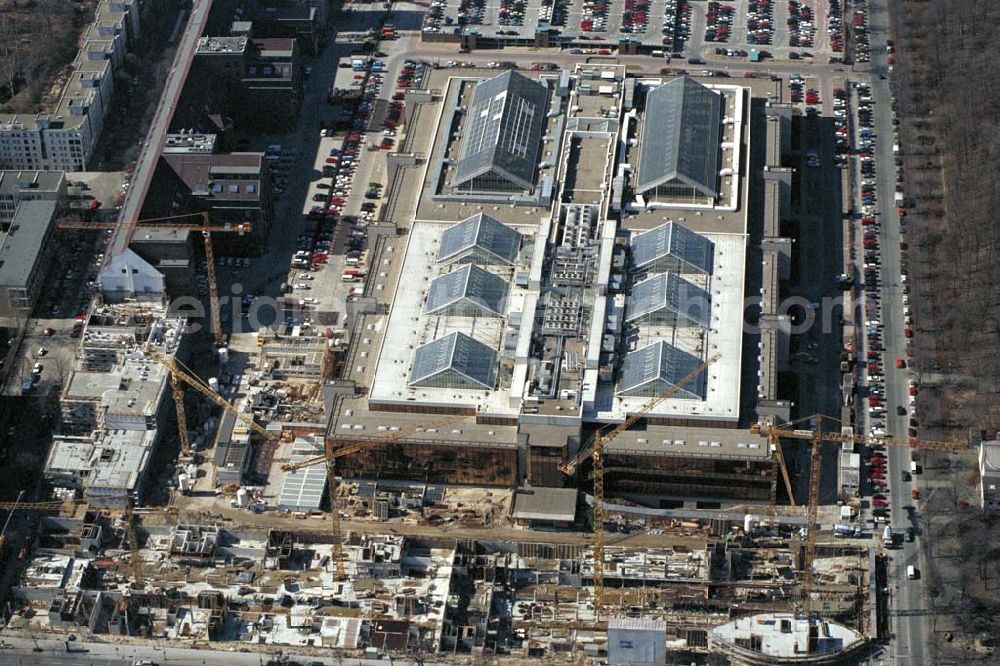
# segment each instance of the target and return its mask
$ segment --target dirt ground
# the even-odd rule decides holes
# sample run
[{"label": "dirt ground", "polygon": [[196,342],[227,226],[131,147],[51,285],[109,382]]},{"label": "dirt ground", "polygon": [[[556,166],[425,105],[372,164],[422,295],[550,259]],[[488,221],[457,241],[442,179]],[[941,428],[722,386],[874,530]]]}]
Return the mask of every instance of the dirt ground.
[{"label": "dirt ground", "polygon": [[35,113],[45,110],[57,99],[68,76],[69,66],[76,54],[78,34],[92,17],[97,4],[94,0],[77,3],[48,0],[2,0],[0,4],[0,41],[4,46],[0,50],[0,113]]}]

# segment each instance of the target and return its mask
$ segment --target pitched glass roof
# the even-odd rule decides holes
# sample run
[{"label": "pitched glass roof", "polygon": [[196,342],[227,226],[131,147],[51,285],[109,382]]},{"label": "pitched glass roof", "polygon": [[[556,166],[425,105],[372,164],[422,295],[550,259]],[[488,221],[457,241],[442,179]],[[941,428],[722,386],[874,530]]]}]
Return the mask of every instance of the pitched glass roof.
[{"label": "pitched glass roof", "polygon": [[416,350],[409,380],[411,386],[470,388],[489,390],[493,388],[497,370],[498,356],[497,352],[484,344],[463,333],[456,331],[425,344]]},{"label": "pitched glass roof", "polygon": [[[677,383],[701,364],[701,360],[697,357],[674,347],[662,340],[627,354],[624,359],[618,386],[618,393],[638,395],[657,395]],[[703,371],[671,396],[675,398],[704,399],[706,390],[705,375]]]},{"label": "pitched glass roof", "polygon": [[476,250],[480,251],[475,258],[478,263],[499,263],[512,264],[521,245],[521,234],[512,228],[483,213],[479,213],[445,230],[442,236],[437,258],[438,262],[457,261]]},{"label": "pitched glass roof", "polygon": [[714,197],[718,194],[717,182],[718,178],[722,100],[719,94],[689,78],[682,76],[647,92],[641,142],[641,149],[636,190],[642,193],[668,182],[676,180],[688,185],[707,196]]},{"label": "pitched glass roof", "polygon": [[673,273],[661,273],[633,285],[626,321],[631,321],[663,311],[676,316],[679,322],[709,328],[711,309],[710,294],[704,290]]},{"label": "pitched glass roof", "polygon": [[490,171],[525,189],[533,188],[544,122],[548,91],[546,85],[511,70],[476,85],[467,116],[465,130],[453,183],[456,187]]},{"label": "pitched glass roof", "polygon": [[661,259],[675,259],[680,265],[676,268],[682,272],[697,272],[708,274],[712,272],[714,245],[710,240],[677,223],[669,222],[632,238],[631,245],[633,261],[636,268],[643,268],[654,264]]},{"label": "pitched glass roof", "polygon": [[462,316],[503,316],[508,292],[508,284],[504,279],[472,264],[467,264],[455,270],[437,277],[431,282],[425,306],[425,314],[454,314]]}]

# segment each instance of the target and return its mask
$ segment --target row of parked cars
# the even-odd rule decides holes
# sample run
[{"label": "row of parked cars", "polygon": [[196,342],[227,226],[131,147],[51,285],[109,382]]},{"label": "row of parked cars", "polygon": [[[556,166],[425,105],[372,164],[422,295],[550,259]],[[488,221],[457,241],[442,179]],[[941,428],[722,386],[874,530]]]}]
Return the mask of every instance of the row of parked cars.
[{"label": "row of parked cars", "polygon": [[[860,190],[864,262],[863,267],[863,288],[865,292],[865,337],[866,343],[864,360],[867,382],[868,425],[873,436],[884,436],[887,411],[885,387],[884,346],[881,299],[881,250],[880,246],[881,224],[877,209],[876,173],[871,95],[867,86],[855,86],[857,125],[854,149],[861,175]],[[879,480],[875,477],[872,484],[877,487]]]},{"label": "row of parked cars", "polygon": [[683,52],[685,43],[690,38],[691,20],[691,7],[687,0],[665,0],[663,26],[661,30],[662,34],[662,44],[669,49],[672,53],[679,54]]},{"label": "row of parked cars", "polygon": [[651,0],[624,0],[624,10],[620,27],[620,33],[641,34],[645,33],[648,28],[649,22],[649,15]]},{"label": "row of parked cars", "polygon": [[735,9],[732,5],[722,4],[713,0],[708,3],[706,13],[706,18],[705,41],[714,42],[726,42],[730,39]]},{"label": "row of parked cars", "polygon": [[715,54],[717,55],[733,57],[747,57],[748,51],[744,49],[737,49],[721,47],[715,47]]},{"label": "row of parked cars", "polygon": [[506,26],[522,26],[524,23],[524,18],[527,4],[525,0],[501,0],[498,16],[498,24]]},{"label": "row of parked cars", "polygon": [[865,0],[856,0],[853,4],[855,8],[852,21],[854,44],[854,61],[860,63],[865,63],[870,61],[870,40],[868,32],[868,8]]},{"label": "row of parked cars", "polygon": [[272,192],[276,199],[280,199],[289,185],[290,172],[297,158],[298,152],[296,148],[284,148],[280,145],[272,145],[267,148],[265,156],[269,171],[272,184]]},{"label": "row of parked cars", "polygon": [[580,25],[580,29],[585,32],[602,32],[607,30],[608,15],[610,4],[609,0],[584,0],[581,13]]},{"label": "row of parked cars", "polygon": [[[799,104],[806,100],[805,89],[806,91],[806,80],[799,74],[792,74],[788,79],[788,86],[792,102]],[[815,89],[810,88],[814,95],[816,95]],[[811,103],[814,104],[818,101],[818,94],[817,99]]]},{"label": "row of parked cars", "polygon": [[427,10],[423,21],[422,32],[432,33],[437,32],[441,32],[443,26],[450,26],[454,23],[454,19],[450,16],[445,16],[446,6],[446,0],[433,0]]},{"label": "row of parked cars", "polygon": [[[842,0],[827,0],[827,29],[830,41],[831,51],[835,54],[842,54],[843,48]],[[830,59],[835,62],[842,59],[842,55],[835,55]]]},{"label": "row of parked cars", "polygon": [[848,99],[847,90],[836,88],[833,91],[834,123],[836,142],[836,150],[835,163],[838,168],[848,168],[848,155],[850,151],[851,143],[849,135],[848,112]]},{"label": "row of parked cars", "polygon": [[566,27],[568,20],[568,0],[542,0],[539,12],[539,23],[548,22],[551,26],[558,27]]},{"label": "row of parked cars", "polygon": [[788,8],[789,16],[787,20],[787,24],[789,31],[789,46],[813,48],[815,32],[813,8],[800,0],[788,0]]},{"label": "row of parked cars", "polygon": [[[874,104],[869,87],[865,84],[855,84],[857,103],[857,117],[856,154],[859,162],[861,175],[860,189],[864,256],[864,287],[866,295],[866,328],[869,425],[872,435],[884,436],[887,410],[884,365],[891,362],[898,369],[907,369],[912,352],[912,325],[909,303],[908,269],[903,255],[900,278],[903,302],[904,334],[907,341],[905,355],[894,359],[886,358],[883,336],[881,297],[882,271],[881,236],[882,228],[877,209],[878,197],[876,178],[876,136],[872,117]],[[897,416],[909,416],[909,436],[916,436],[917,421],[914,410],[915,397],[918,390],[912,379],[908,385],[909,406],[896,405]]]},{"label": "row of parked cars", "polygon": [[761,45],[768,45],[773,43],[774,30],[773,17],[773,5],[771,0],[749,0],[747,14],[747,43]]}]

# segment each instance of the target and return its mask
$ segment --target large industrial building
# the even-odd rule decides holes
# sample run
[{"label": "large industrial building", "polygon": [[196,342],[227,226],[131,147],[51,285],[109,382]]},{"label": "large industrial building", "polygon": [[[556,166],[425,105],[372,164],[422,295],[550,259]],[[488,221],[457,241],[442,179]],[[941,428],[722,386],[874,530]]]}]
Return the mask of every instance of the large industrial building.
[{"label": "large industrial building", "polygon": [[[343,379],[357,388],[336,398],[327,436],[337,445],[408,431],[391,444],[346,456],[337,465],[345,478],[393,478],[457,484],[561,486],[568,482],[558,467],[585,446],[595,428],[620,422],[666,391],[673,393],[644,413],[644,428],[625,432],[605,447],[607,490],[652,500],[766,502],[773,501],[778,467],[766,443],[746,431],[750,422],[788,409],[765,385],[777,375],[784,323],[778,318],[760,340],[743,331],[743,306],[748,284],[764,283],[763,293],[776,293],[781,270],[761,275],[747,260],[750,237],[747,215],[750,192],[747,158],[752,141],[781,142],[784,132],[751,126],[753,89],[742,84],[631,78],[618,66],[581,65],[574,71],[529,76],[510,71],[491,77],[461,70],[436,73],[432,87],[441,92],[424,99],[419,113],[437,116],[437,129],[419,150],[428,158],[397,172],[419,189],[414,219],[395,222],[407,234],[381,238],[370,263],[380,271],[369,279],[343,363]],[[710,361],[694,378],[683,378]]]}]

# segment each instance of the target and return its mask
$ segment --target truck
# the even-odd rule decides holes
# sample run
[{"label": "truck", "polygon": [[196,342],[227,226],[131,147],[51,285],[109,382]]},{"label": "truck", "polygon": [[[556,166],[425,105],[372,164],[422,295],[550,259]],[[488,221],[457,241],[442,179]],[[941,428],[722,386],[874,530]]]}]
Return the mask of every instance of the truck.
[{"label": "truck", "polygon": [[883,546],[887,548],[891,548],[894,544],[894,536],[891,527],[887,525],[884,529],[882,538]]},{"label": "truck", "polygon": [[846,538],[857,537],[860,532],[857,528],[843,524],[836,524],[834,527],[834,536],[838,538]]}]

